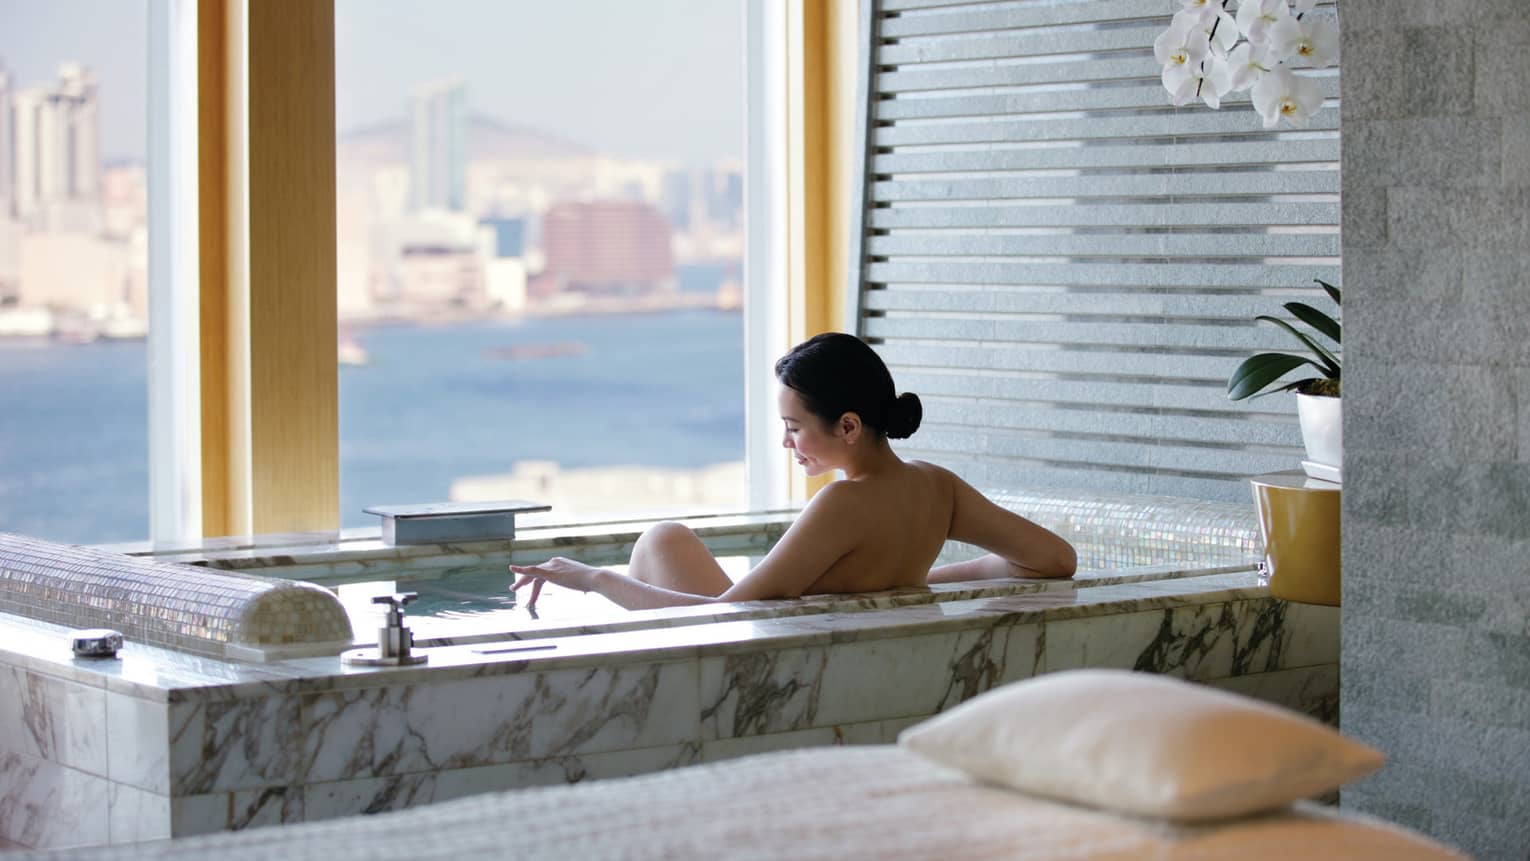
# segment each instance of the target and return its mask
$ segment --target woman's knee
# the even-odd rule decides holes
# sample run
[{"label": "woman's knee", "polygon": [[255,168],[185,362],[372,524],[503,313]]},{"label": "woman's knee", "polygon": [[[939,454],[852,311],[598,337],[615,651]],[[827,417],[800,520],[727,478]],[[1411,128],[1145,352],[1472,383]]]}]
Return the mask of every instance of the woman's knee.
[{"label": "woman's knee", "polygon": [[651,526],[640,536],[634,549],[641,547],[652,549],[679,544],[701,544],[700,540],[693,530],[683,524],[672,521],[662,521]]}]

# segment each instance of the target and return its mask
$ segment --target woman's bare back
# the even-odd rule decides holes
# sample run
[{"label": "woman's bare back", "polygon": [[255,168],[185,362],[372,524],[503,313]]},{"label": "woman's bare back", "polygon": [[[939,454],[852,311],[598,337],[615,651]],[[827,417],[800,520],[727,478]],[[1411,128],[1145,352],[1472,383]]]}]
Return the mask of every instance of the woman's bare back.
[{"label": "woman's bare back", "polygon": [[859,481],[841,481],[829,486],[842,496],[835,505],[812,515],[837,518],[843,529],[852,537],[852,547],[805,589],[806,594],[863,592],[924,585],[929,571],[948,536],[952,519],[954,491],[950,472],[919,460],[901,463],[901,469]]}]

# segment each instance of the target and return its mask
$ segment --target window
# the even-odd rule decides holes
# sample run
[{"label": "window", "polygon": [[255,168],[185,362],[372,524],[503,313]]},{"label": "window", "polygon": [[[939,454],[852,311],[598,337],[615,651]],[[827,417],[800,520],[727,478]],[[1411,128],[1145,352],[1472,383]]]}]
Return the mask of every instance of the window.
[{"label": "window", "polygon": [[0,529],[71,542],[111,542],[142,539],[149,534],[146,354],[148,319],[148,181],[145,150],[147,2],[78,0],[44,3],[4,0],[0,8],[0,174]]},{"label": "window", "polygon": [[645,512],[735,508],[745,504],[743,295],[744,3],[692,0],[634,4],[609,0],[530,5],[468,0],[429,4],[340,0],[336,3],[337,221],[342,526],[371,525],[368,504],[520,498],[552,503],[557,521]]}]

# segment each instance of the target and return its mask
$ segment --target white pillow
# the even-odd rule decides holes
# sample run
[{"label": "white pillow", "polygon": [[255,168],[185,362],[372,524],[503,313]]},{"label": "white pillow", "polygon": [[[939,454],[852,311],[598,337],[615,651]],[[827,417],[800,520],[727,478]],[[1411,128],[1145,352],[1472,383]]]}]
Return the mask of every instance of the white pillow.
[{"label": "white pillow", "polygon": [[925,757],[978,778],[1035,794],[1141,816],[1187,821],[1232,817],[1281,806],[1331,790],[1380,768],[1385,758],[1379,751],[1348,739],[1318,721],[1276,706],[1166,676],[1115,670],[1076,670],[1050,674],[995,689],[902,732],[897,743]]}]

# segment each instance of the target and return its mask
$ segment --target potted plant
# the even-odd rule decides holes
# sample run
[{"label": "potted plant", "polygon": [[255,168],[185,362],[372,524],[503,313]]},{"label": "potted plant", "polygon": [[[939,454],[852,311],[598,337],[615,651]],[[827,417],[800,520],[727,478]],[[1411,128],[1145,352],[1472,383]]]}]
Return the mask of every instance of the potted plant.
[{"label": "potted plant", "polygon": [[[1292,316],[1312,329],[1315,334],[1332,342],[1333,348],[1327,348],[1316,338],[1298,329],[1286,321],[1269,315],[1259,315],[1254,319],[1278,325],[1299,340],[1310,355],[1271,352],[1257,354],[1243,361],[1228,380],[1228,398],[1240,400],[1276,391],[1296,390],[1299,416],[1307,457],[1302,466],[1309,476],[1338,482],[1342,473],[1341,381],[1341,325],[1338,319],[1302,302],[1288,302],[1283,306]],[[1305,365],[1316,370],[1318,375],[1276,385],[1287,374]],[[1340,289],[1319,279],[1314,279],[1337,306],[1341,307]]]}]

